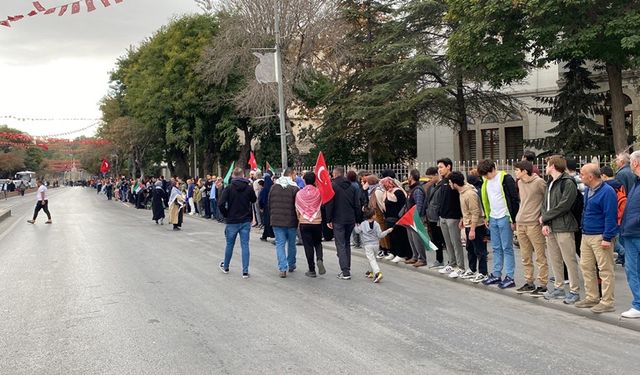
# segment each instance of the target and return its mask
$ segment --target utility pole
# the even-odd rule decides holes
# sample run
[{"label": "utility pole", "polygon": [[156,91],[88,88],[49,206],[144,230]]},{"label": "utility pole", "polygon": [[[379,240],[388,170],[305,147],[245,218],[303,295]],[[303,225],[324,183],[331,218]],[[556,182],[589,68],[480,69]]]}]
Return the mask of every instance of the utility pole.
[{"label": "utility pole", "polygon": [[284,91],[283,83],[282,60],[281,51],[280,28],[280,13],[279,0],[275,0],[274,8],[275,16],[275,31],[276,45],[275,60],[276,75],[278,86],[279,121],[280,123],[281,151],[281,162],[283,171],[287,168],[288,164],[287,157],[287,138],[285,122],[285,114]]}]

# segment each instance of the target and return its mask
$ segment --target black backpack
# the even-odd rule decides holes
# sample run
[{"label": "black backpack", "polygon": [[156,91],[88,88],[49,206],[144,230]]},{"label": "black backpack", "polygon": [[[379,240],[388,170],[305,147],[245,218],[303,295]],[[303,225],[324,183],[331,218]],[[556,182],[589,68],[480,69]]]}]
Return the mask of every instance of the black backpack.
[{"label": "black backpack", "polygon": [[[578,187],[577,183],[572,177],[571,180],[577,192],[576,197],[571,207],[571,212],[577,222],[579,227],[582,228],[582,218],[584,207],[584,198]],[[562,194],[564,191],[564,186],[566,182],[563,182],[560,187]]]}]

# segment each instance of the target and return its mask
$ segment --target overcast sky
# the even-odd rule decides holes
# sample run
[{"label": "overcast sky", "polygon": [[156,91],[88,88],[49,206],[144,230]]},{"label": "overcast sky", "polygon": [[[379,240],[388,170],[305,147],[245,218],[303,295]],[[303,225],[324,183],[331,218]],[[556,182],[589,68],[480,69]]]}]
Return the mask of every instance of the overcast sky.
[{"label": "overcast sky", "polygon": [[[108,72],[114,68],[115,61],[130,46],[138,44],[173,17],[200,11],[193,0],[124,0],[120,5],[110,0],[111,6],[105,9],[100,0],[93,0],[97,10],[88,13],[83,0],[80,13],[72,15],[69,8],[65,16],[39,14],[13,23],[11,29],[0,25],[0,117],[8,115],[31,118],[100,118],[98,102],[108,91]],[[34,135],[51,135],[75,130],[91,125],[94,121],[44,121],[26,122],[0,118],[0,124],[5,124]],[[0,21],[17,14],[26,14],[33,9],[31,0],[0,0]],[[45,9],[73,2],[72,0],[40,0]],[[93,135],[94,129],[68,136]]]}]

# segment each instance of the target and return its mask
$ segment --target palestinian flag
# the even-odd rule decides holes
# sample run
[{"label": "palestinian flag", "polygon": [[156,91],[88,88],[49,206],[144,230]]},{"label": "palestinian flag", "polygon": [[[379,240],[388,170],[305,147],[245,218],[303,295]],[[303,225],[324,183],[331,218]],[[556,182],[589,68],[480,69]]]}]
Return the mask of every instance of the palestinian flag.
[{"label": "palestinian flag", "polygon": [[433,251],[438,250],[437,246],[431,242],[427,231],[420,217],[418,212],[416,211],[416,207],[415,205],[404,214],[395,224],[407,227],[416,232],[420,237],[424,243],[426,250]]},{"label": "palestinian flag", "polygon": [[139,181],[136,181],[135,186],[134,184],[133,191],[137,194],[141,189],[141,187]]},{"label": "palestinian flag", "polygon": [[234,170],[235,162],[236,161],[233,161],[228,170],[225,176],[223,181],[225,186],[229,185],[233,170]]},{"label": "palestinian flag", "polygon": [[270,172],[273,177],[275,174],[275,172],[269,163],[270,162],[265,162],[265,172]]}]

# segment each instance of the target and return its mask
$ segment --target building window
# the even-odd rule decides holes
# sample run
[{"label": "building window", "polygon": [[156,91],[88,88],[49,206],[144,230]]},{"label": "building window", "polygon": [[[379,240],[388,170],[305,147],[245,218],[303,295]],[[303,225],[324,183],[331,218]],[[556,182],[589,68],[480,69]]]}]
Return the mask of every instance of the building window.
[{"label": "building window", "polygon": [[469,157],[472,161],[473,160],[477,159],[477,151],[476,134],[475,130],[469,130],[468,133],[470,149],[470,153]]},{"label": "building window", "polygon": [[495,115],[491,114],[489,114],[482,119],[482,123],[484,124],[493,123],[498,123],[498,119]]},{"label": "building window", "polygon": [[511,159],[520,160],[522,157],[524,148],[523,141],[523,127],[505,127],[506,149],[506,158]]},{"label": "building window", "polygon": [[488,159],[495,160],[499,159],[499,128],[493,129],[486,129],[482,130],[482,154],[484,159]]}]

